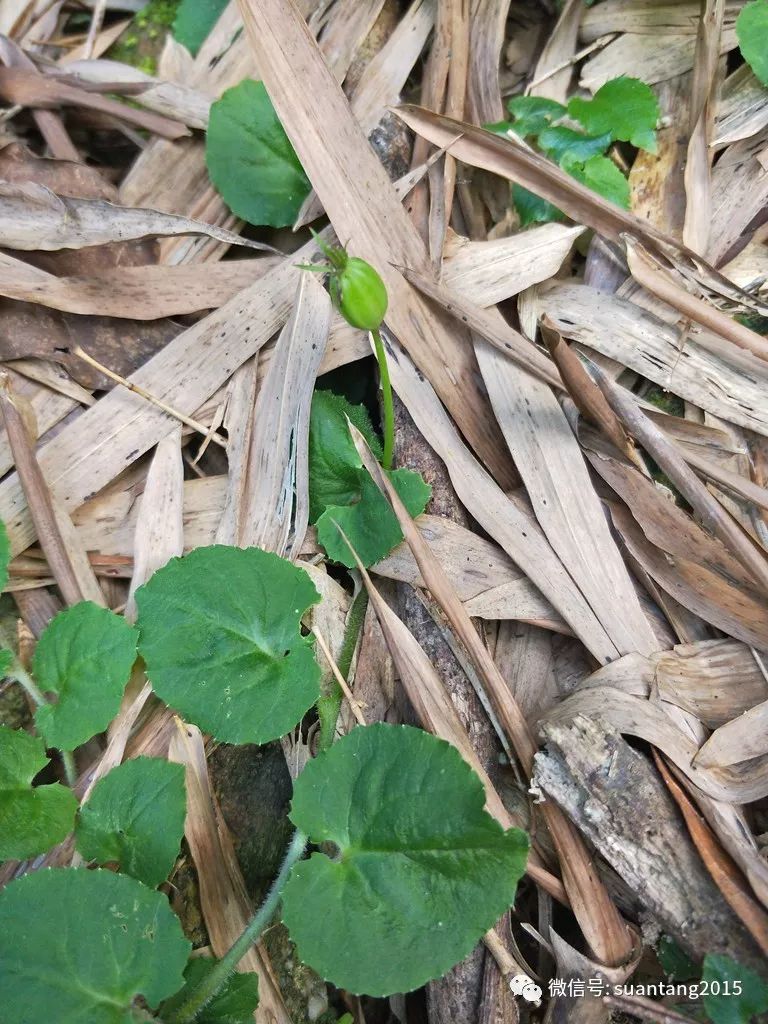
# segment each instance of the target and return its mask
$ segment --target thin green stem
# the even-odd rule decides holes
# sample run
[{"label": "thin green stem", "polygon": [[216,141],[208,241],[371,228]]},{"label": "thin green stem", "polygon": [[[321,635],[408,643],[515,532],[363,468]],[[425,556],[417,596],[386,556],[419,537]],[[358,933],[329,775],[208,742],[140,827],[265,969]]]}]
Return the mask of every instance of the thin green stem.
[{"label": "thin green stem", "polygon": [[32,700],[39,707],[47,702],[34,680],[21,663],[18,657],[14,657],[14,661],[11,667],[7,671],[8,676],[16,680],[24,689]]},{"label": "thin green stem", "polygon": [[289,874],[295,863],[301,858],[307,843],[307,836],[297,830],[292,840],[278,874],[264,902],[241,934],[222,958],[189,994],[181,1005],[169,1016],[164,1017],[166,1024],[191,1024],[208,1003],[218,994],[243,957],[260,936],[273,917]]},{"label": "thin green stem", "polygon": [[388,471],[392,468],[394,453],[394,411],[393,394],[384,344],[379,329],[371,331],[374,342],[376,357],[378,362],[382,394],[384,443],[382,465],[384,469]]},{"label": "thin green stem", "polygon": [[70,751],[60,750],[66,780],[69,786],[74,789],[77,782],[77,775],[73,753]]},{"label": "thin green stem", "polygon": [[[347,620],[342,647],[338,661],[338,668],[344,679],[348,680],[355,651],[363,625],[368,604],[368,595],[365,587],[361,587],[350,608]],[[341,688],[335,680],[331,679],[332,692],[322,696],[318,701],[317,707],[320,720],[320,728],[318,742],[318,751],[328,750],[334,741],[336,726],[343,697]]]}]

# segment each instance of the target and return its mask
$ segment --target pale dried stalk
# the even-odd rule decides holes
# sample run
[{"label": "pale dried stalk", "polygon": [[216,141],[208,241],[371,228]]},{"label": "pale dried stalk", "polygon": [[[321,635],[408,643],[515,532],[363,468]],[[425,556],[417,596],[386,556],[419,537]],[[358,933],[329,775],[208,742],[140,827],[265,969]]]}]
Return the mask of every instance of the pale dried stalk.
[{"label": "pale dried stalk", "polygon": [[650,454],[700,516],[704,527],[721,540],[767,593],[768,591],[768,565],[758,549],[686,464],[672,443],[664,435],[606,374],[594,365],[592,372],[611,407],[629,432]]},{"label": "pale dried stalk", "polygon": [[73,605],[83,600],[89,600],[105,608],[106,603],[84,548],[68,514],[50,491],[37,459],[24,419],[12,392],[8,375],[5,371],[0,374],[0,403],[10,446],[37,535],[51,571],[67,604]]},{"label": "pale dried stalk", "polygon": [[336,680],[344,695],[355,718],[359,725],[366,726],[367,722],[360,706],[338,666],[328,645],[316,626],[312,626],[312,632]]},{"label": "pale dried stalk", "polygon": [[[443,609],[457,634],[467,649],[486,687],[496,713],[527,775],[532,774],[537,745],[521,711],[476,631],[443,570],[424,541],[398,495],[372,456],[362,435],[351,426],[357,448],[366,467],[392,506],[405,536],[414,554],[427,587]],[[564,884],[577,919],[592,950],[600,961],[612,965],[623,963],[632,956],[634,945],[629,929],[611,900],[576,829],[559,809],[545,802],[542,811],[559,854]]]}]

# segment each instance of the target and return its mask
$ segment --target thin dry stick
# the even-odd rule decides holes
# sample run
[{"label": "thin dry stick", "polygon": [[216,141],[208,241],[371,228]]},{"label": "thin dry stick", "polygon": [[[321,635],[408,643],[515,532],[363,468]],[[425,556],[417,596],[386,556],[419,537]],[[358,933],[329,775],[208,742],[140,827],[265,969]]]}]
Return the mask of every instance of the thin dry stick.
[{"label": "thin dry stick", "polygon": [[593,364],[590,369],[608,402],[627,430],[650,454],[701,518],[703,527],[724,543],[764,590],[768,591],[768,565],[756,547],[685,462],[674,446],[662,432],[606,374]]},{"label": "thin dry stick", "polygon": [[605,1005],[613,1007],[638,1018],[659,1024],[695,1024],[694,1020],[667,1007],[644,997],[623,995],[622,996],[606,995],[602,998]]},{"label": "thin dry stick", "polygon": [[357,701],[338,667],[326,642],[315,626],[311,630],[333,674],[348,702],[351,710],[358,724],[362,726],[366,726],[367,722]]},{"label": "thin dry stick", "polygon": [[585,47],[570,57],[555,65],[529,83],[525,89],[525,95],[528,95],[532,89],[546,81],[559,72],[577,63],[594,51],[603,47],[617,38],[618,33],[608,33],[601,36]]},{"label": "thin dry stick", "polygon": [[8,374],[4,371],[0,375],[0,404],[11,449],[37,535],[51,571],[67,604],[72,606],[86,598],[104,606],[106,602],[84,550],[80,548],[76,531],[66,512],[61,508],[57,509],[39,465],[27,428],[12,391]]},{"label": "thin dry stick", "polygon": [[72,347],[72,353],[118,384],[159,408],[164,412],[202,435],[208,441],[213,441],[225,449],[228,443],[222,436],[216,433],[211,433],[210,429],[203,424],[166,404],[161,400],[144,389],[119,375],[101,363],[85,351],[80,345]]},{"label": "thin dry stick", "polygon": [[[472,658],[485,684],[497,714],[527,775],[532,776],[537,745],[519,706],[512,696],[506,683],[475,630],[469,617],[445,573],[423,538],[394,488],[372,455],[362,434],[351,424],[350,429],[364,464],[393,508],[418,565],[424,583],[443,610]],[[612,966],[628,962],[633,954],[635,944],[629,928],[610,898],[576,829],[559,808],[546,801],[541,809],[558,853],[564,883],[575,915],[597,960]]]}]

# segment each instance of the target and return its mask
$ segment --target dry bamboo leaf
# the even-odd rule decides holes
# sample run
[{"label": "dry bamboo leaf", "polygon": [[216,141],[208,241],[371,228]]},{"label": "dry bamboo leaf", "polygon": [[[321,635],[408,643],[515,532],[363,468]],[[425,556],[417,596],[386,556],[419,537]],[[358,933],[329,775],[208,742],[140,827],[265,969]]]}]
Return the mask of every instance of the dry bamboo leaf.
[{"label": "dry bamboo leaf", "polygon": [[136,614],[135,591],[173,557],[182,555],[184,551],[184,538],[182,513],[184,489],[183,460],[181,450],[181,428],[180,425],[158,443],[147,475],[144,490],[139,501],[133,555],[133,573],[124,617],[133,620]]},{"label": "dry bamboo leaf", "polygon": [[[221,958],[243,931],[252,914],[244,883],[230,837],[218,811],[208,775],[203,740],[199,730],[176,719],[176,728],[172,736],[168,756],[169,760],[184,765],[186,773],[187,809],[185,834],[196,867],[203,916],[214,954]],[[290,1024],[290,1019],[264,947],[259,944],[250,948],[238,965],[238,971],[257,973],[259,982],[259,1005],[254,1015],[255,1024]]]},{"label": "dry bamboo leaf", "polygon": [[726,79],[720,92],[716,108],[711,145],[718,148],[740,140],[749,138],[761,131],[768,125],[768,95],[765,88],[752,71],[749,65],[745,63]]},{"label": "dry bamboo leaf", "polygon": [[211,99],[208,95],[180,82],[163,80],[148,74],[135,67],[115,61],[93,59],[70,61],[66,64],[67,75],[84,82],[99,84],[109,84],[115,87],[116,92],[120,91],[120,86],[141,87],[135,91],[131,89],[132,98],[146,108],[190,127],[203,130],[207,128]]},{"label": "dry bamboo leaf", "polygon": [[619,655],[635,652],[647,655],[658,649],[658,644],[640,605],[624,563],[610,533],[603,509],[595,492],[580,450],[563,411],[551,390],[531,375],[520,371],[485,342],[477,341],[475,345],[479,363],[493,408],[545,535],[601,623]]},{"label": "dry bamboo leaf", "polygon": [[0,245],[21,250],[51,250],[99,245],[110,242],[164,235],[204,235],[230,245],[240,245],[256,249],[270,249],[260,243],[250,241],[223,229],[188,218],[151,210],[118,206],[104,201],[72,198],[55,194],[44,186],[32,183],[21,185],[0,181]]},{"label": "dry bamboo leaf", "polygon": [[77,314],[121,317],[133,320],[152,320],[219,307],[275,266],[281,258],[269,256],[256,259],[235,260],[201,266],[178,266],[156,265],[110,268],[89,277],[58,277],[9,255],[0,253],[0,294],[12,299],[38,303],[50,308]]},{"label": "dry bamboo leaf", "polygon": [[[396,491],[373,457],[362,435],[351,425],[351,432],[362,461],[395,512],[406,540],[414,554],[427,587],[446,615],[458,637],[464,645],[481,679],[496,714],[527,775],[532,774],[536,743],[519,708],[494,662],[480,639],[449,580],[416,527]],[[545,803],[542,811],[559,856],[564,885],[575,915],[590,946],[599,960],[613,965],[625,963],[632,954],[634,943],[629,930],[602,884],[578,833],[557,807]]]},{"label": "dry bamboo leaf", "polygon": [[562,335],[616,360],[690,402],[731,422],[768,436],[768,412],[765,401],[766,379],[733,367],[696,343],[692,333],[681,348],[678,331],[652,314],[627,301],[583,285],[552,283],[539,289],[536,299],[536,314],[548,316]]},{"label": "dry bamboo leaf", "polygon": [[[637,4],[634,0],[603,0],[601,4],[585,10],[581,23],[580,34],[585,41],[591,41],[609,32],[635,33],[661,37],[671,34],[687,34],[694,38],[697,33],[701,11],[700,4],[694,0],[654,0]],[[743,4],[742,0],[725,0],[725,24],[732,28]]]},{"label": "dry bamboo leaf", "polygon": [[73,605],[86,599],[105,608],[106,602],[71,518],[52,492],[37,460],[34,447],[37,438],[29,434],[29,422],[21,408],[23,400],[13,395],[7,373],[0,374],[0,404],[10,446],[35,528],[53,575],[67,605]]},{"label": "dry bamboo leaf", "polygon": [[292,557],[298,556],[308,524],[309,510],[308,442],[310,408],[316,375],[325,349],[331,320],[331,301],[328,293],[313,275],[304,273],[299,281],[293,311],[277,342],[270,366],[256,399],[247,469],[247,482],[243,490],[244,506],[239,516],[240,530],[235,542],[240,546],[256,546]]},{"label": "dry bamboo leaf", "polygon": [[501,54],[504,44],[506,23],[510,0],[473,0],[471,13],[469,59],[467,89],[468,115],[476,123],[487,123],[499,121],[503,115],[499,77]]},{"label": "dry bamboo leaf", "polygon": [[537,284],[555,275],[571,250],[575,241],[585,230],[582,226],[572,227],[554,223],[539,226],[509,237],[487,241],[473,241],[451,234],[446,244],[441,281],[447,289],[458,287],[478,306],[491,306],[517,294],[533,284]]},{"label": "dry bamboo leaf", "polygon": [[761,949],[764,956],[768,956],[768,916],[747,890],[742,877],[729,857],[719,845],[706,823],[697,812],[695,807],[671,773],[658,753],[654,752],[655,762],[669,790],[681,811],[693,841],[706,866],[728,903],[738,915]]},{"label": "dry bamboo leaf", "polygon": [[712,221],[710,246],[707,255],[711,262],[718,264],[735,256],[739,249],[750,240],[752,221],[758,221],[768,197],[768,176],[760,159],[768,143],[768,129],[764,129],[757,134],[729,146],[721,155],[712,173]]},{"label": "dry bamboo leaf", "polygon": [[419,235],[401,205],[382,167],[363,135],[338,84],[334,80],[294,3],[281,0],[241,0],[242,14],[263,79],[282,124],[329,215],[336,234],[348,244],[349,251],[373,264],[382,276],[389,295],[387,323],[430,377],[461,429],[479,455],[501,481],[510,482],[511,476],[495,424],[476,380],[476,365],[470,349],[426,306],[395,268],[403,265],[429,273],[428,257]]},{"label": "dry bamboo leaf", "polygon": [[167,139],[176,139],[188,135],[188,129],[181,123],[148,111],[144,111],[66,82],[62,79],[47,76],[19,67],[0,67],[0,96],[9,103],[41,109],[70,106],[99,111]]},{"label": "dry bamboo leaf", "polygon": [[502,623],[499,627],[494,660],[527,720],[532,723],[558,701],[561,696],[554,667],[551,637],[542,629],[522,623]]},{"label": "dry bamboo leaf", "polygon": [[768,594],[768,568],[763,555],[689,467],[674,446],[643,412],[595,365],[592,371],[609,404],[626,428],[654,459],[697,513],[706,529],[721,540],[763,589]]},{"label": "dry bamboo leaf", "polygon": [[581,0],[567,0],[561,10],[557,21],[538,59],[533,75],[535,84],[530,87],[527,94],[551,99],[561,103],[565,103],[573,70],[572,66],[568,63],[575,53],[580,23],[585,10]]},{"label": "dry bamboo leaf", "polygon": [[[547,934],[552,946],[555,962],[555,977],[566,981],[599,978],[604,980],[612,987],[621,985],[635,972],[643,951],[642,943],[638,942],[635,954],[627,964],[617,968],[609,968],[595,962],[565,941],[550,927]],[[609,1008],[601,997],[592,995],[587,987],[584,996],[556,996],[551,1003],[559,1017],[566,1017],[570,1024],[607,1024],[611,1018]]]},{"label": "dry bamboo leaf", "polygon": [[685,169],[685,184],[687,199],[683,239],[685,245],[698,252],[706,253],[711,223],[710,169],[712,158],[710,144],[718,83],[716,79],[720,49],[720,38],[724,22],[726,0],[704,0],[699,18],[691,95],[691,125]]},{"label": "dry bamboo leaf", "polygon": [[656,690],[660,699],[687,710],[701,720],[708,728],[715,728],[730,721],[757,704],[768,700],[768,682],[752,650],[746,644],[730,639],[722,639],[677,646],[659,656],[654,665]]},{"label": "dry bamboo leaf", "polygon": [[703,768],[717,768],[741,763],[753,758],[760,757],[768,753],[768,700],[751,707],[738,717],[716,729],[702,746],[696,759],[696,764]]},{"label": "dry bamboo leaf", "polygon": [[468,451],[428,382],[417,372],[404,353],[390,341],[388,355],[393,385],[425,439],[444,462],[455,490],[463,505],[482,527],[504,550],[552,604],[595,657],[603,664],[613,658],[615,649],[593,612],[553,551],[534,518],[507,497]]}]

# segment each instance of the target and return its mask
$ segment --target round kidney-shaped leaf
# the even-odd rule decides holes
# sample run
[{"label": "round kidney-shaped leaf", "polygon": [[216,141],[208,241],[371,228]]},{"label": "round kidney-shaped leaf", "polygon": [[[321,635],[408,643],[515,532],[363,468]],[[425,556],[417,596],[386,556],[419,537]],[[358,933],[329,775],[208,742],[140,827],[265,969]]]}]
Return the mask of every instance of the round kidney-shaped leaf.
[{"label": "round kidney-shaped leaf", "polygon": [[463,958],[514,900],[517,882],[524,871],[528,847],[527,835],[518,829],[505,830],[485,812],[483,784],[451,745],[415,728],[374,725],[355,730],[307,765],[295,784],[291,818],[315,843],[334,843],[338,852],[333,858],[317,852],[293,869],[284,893],[284,920],[304,962],[339,987],[357,993],[381,996],[413,989],[442,974]]},{"label": "round kidney-shaped leaf", "polygon": [[108,610],[85,600],[58,614],[44,631],[36,647],[33,662],[33,671],[41,691],[57,695],[57,703],[38,706],[35,717],[36,726],[49,746],[71,750],[105,729],[118,712],[122,696],[136,658],[137,632],[125,619]]},{"label": "round kidney-shaped leaf", "polygon": [[156,886],[168,876],[178,852],[184,829],[186,808],[184,766],[158,758],[138,757],[114,768],[96,784],[89,800],[80,808],[76,828],[77,847],[83,858],[105,864],[113,861],[126,873],[150,886]]},{"label": "round kidney-shaped leaf", "polygon": [[214,546],[197,549],[184,558],[173,559],[136,592],[141,653],[156,693],[198,727],[229,743],[264,743],[288,733],[318,698],[320,673],[309,638],[301,637],[300,620],[306,609],[321,599],[307,573],[274,554],[255,548]]},{"label": "round kidney-shaped leaf", "polygon": [[32,782],[35,776],[48,762],[43,741],[24,732],[0,725],[0,860],[11,858],[21,859],[42,853],[64,838],[71,831],[78,802],[70,789],[58,784],[33,787]]},{"label": "round kidney-shaped leaf", "polygon": [[101,870],[55,869],[32,873],[10,884],[0,895],[0,975],[3,979],[3,1024],[50,1024],[55,1021],[82,1021],[91,1024],[132,1024],[131,1004],[140,994],[152,1008],[184,984],[183,973],[191,946],[164,895],[146,888],[132,878]]}]

